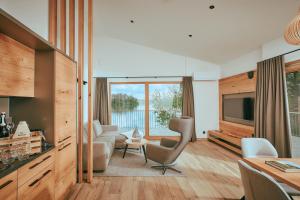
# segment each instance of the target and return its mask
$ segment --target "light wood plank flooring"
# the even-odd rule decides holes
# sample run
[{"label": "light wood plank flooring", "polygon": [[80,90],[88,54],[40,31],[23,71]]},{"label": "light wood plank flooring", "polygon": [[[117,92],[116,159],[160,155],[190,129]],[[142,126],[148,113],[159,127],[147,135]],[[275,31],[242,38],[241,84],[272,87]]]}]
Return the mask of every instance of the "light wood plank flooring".
[{"label": "light wood plank flooring", "polygon": [[179,158],[177,164],[185,173],[186,177],[95,177],[93,184],[86,184],[76,185],[69,199],[86,200],[91,200],[95,199],[104,200],[158,200],[176,200],[213,199],[217,200],[226,199],[239,199],[243,195],[243,191],[237,163],[239,156],[228,151],[215,144],[209,142],[205,140],[194,142],[189,144]]}]

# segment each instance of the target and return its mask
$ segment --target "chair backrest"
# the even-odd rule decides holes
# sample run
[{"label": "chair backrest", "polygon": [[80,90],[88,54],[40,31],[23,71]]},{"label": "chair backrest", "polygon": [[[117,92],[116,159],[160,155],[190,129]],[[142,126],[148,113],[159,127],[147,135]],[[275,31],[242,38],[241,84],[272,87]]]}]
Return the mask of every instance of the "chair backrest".
[{"label": "chair backrest", "polygon": [[242,154],[244,158],[259,157],[273,157],[277,158],[278,156],[278,154],[275,148],[274,147],[267,139],[263,138],[242,138],[241,143]]},{"label": "chair backrest", "polygon": [[192,117],[188,117],[182,116],[184,117],[176,118],[172,118],[169,123],[169,129],[173,131],[178,132],[180,135],[180,140],[176,145],[172,154],[168,159],[170,163],[175,161],[176,159],[184,149],[185,147],[189,142],[192,136],[192,132],[194,123],[194,121]]},{"label": "chair backrest", "polygon": [[285,191],[273,178],[268,175],[253,168],[244,162],[242,161],[238,161],[240,171],[245,193],[245,199],[250,200],[264,200],[268,199],[277,200],[292,200],[289,196]]}]

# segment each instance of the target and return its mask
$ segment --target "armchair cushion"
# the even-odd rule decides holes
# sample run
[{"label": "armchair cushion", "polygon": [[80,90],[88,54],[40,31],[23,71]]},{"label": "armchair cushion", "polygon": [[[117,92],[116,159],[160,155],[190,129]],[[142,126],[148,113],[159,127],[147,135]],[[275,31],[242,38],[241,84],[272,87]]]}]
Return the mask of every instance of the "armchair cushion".
[{"label": "armchair cushion", "polygon": [[169,161],[170,155],[174,149],[172,148],[167,147],[153,144],[147,144],[147,149],[146,154],[149,159],[162,164],[166,164],[165,163],[169,164]]},{"label": "armchair cushion", "polygon": [[165,138],[162,138],[160,142],[160,145],[166,147],[172,148],[176,146],[178,143],[178,141]]}]

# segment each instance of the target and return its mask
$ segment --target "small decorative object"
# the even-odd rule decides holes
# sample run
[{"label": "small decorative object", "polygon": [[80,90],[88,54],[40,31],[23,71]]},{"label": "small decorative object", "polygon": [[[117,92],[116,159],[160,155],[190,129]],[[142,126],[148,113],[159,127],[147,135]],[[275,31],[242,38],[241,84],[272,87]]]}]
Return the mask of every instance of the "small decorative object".
[{"label": "small decorative object", "polygon": [[30,142],[24,142],[26,143],[18,144],[16,145],[16,149],[18,160],[20,160],[20,161],[28,159],[30,155],[31,154],[27,152],[30,152]]},{"label": "small decorative object", "polygon": [[141,139],[141,134],[140,134],[138,129],[136,128],[135,128],[132,135],[132,141],[140,141]]},{"label": "small decorative object", "polygon": [[296,17],[291,21],[286,29],[284,36],[284,37],[287,42],[288,43],[294,45],[300,45],[300,13],[300,8],[299,11]]},{"label": "small decorative object", "polygon": [[9,165],[14,162],[15,158],[11,152],[10,146],[8,145],[6,145],[6,147],[0,149],[0,161],[5,165]]},{"label": "small decorative object", "polygon": [[11,123],[12,124],[8,124],[6,121],[6,114],[5,112],[1,112],[0,117],[0,138],[7,138],[9,137],[11,132],[13,128],[13,124]]},{"label": "small decorative object", "polygon": [[20,121],[15,132],[13,136],[13,138],[26,137],[30,137],[30,131],[26,122],[27,121]]},{"label": "small decorative object", "polygon": [[42,148],[42,136],[40,135],[40,131],[35,131],[30,133],[29,137],[25,137],[9,138],[1,140],[0,141],[0,162],[1,160],[4,165],[7,165],[11,163],[17,158],[20,160],[24,160],[29,158],[29,156],[36,153],[40,153]]}]

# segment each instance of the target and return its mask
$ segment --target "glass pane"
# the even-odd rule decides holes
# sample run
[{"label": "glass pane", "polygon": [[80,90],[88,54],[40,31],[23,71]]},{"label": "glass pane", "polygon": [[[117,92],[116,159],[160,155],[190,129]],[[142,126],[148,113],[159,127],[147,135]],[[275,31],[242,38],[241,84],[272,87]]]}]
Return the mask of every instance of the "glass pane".
[{"label": "glass pane", "polygon": [[149,127],[150,131],[149,132],[149,136],[179,136],[179,134],[168,129],[168,126],[170,118],[175,117],[181,116],[182,100],[182,93],[181,84],[150,84],[149,87]]},{"label": "glass pane", "polygon": [[294,157],[300,157],[300,72],[291,72],[293,73],[288,73],[286,76],[287,87],[288,99],[289,106],[290,122],[291,126],[292,142],[292,149]]},{"label": "glass pane", "polygon": [[111,101],[112,125],[117,125],[121,131],[128,131],[135,128],[138,128],[140,132],[145,133],[145,84],[111,84]]}]

